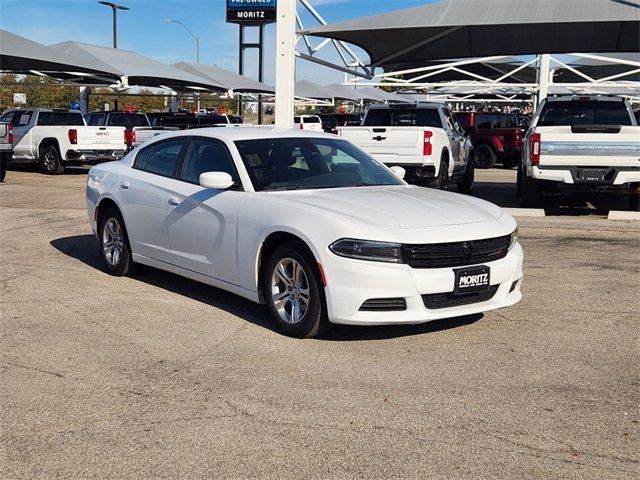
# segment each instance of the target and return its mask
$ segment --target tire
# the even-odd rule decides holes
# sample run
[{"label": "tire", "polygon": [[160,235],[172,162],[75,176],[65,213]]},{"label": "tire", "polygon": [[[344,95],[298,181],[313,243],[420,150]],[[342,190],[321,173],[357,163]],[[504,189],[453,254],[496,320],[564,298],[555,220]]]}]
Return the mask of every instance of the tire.
[{"label": "tire", "polygon": [[457,184],[457,189],[459,193],[468,194],[472,193],[474,184],[475,170],[474,162],[472,159],[468,160],[466,169],[464,174],[461,180]]},{"label": "tire", "polygon": [[55,175],[60,174],[64,172],[64,167],[61,161],[60,154],[56,146],[50,145],[44,149],[40,158],[40,162],[43,173],[50,175]]},{"label": "tire", "polygon": [[5,177],[6,175],[7,166],[10,154],[4,153],[0,153],[0,182],[4,182]]},{"label": "tire", "polygon": [[270,312],[280,331],[289,336],[297,338],[309,338],[321,335],[327,331],[331,326],[327,316],[326,300],[320,272],[316,266],[316,261],[307,250],[306,246],[298,242],[287,242],[276,249],[269,258],[265,270],[263,282],[265,299]]},{"label": "tire", "polygon": [[519,164],[519,158],[513,156],[509,156],[501,159],[501,163],[504,169],[511,169]]},{"label": "tire", "polygon": [[635,183],[631,185],[631,193],[629,193],[629,211],[640,211],[640,183]]},{"label": "tire", "polygon": [[134,264],[132,258],[130,245],[124,221],[120,212],[117,208],[111,207],[101,217],[98,229],[98,236],[100,244],[100,250],[106,272],[114,276],[125,276],[132,273]]},{"label": "tire", "polygon": [[518,164],[516,184],[517,190],[517,192],[516,193],[518,197],[521,197],[522,191],[522,185],[523,171],[524,167],[521,163],[519,166]]},{"label": "tire", "polygon": [[525,208],[536,208],[542,206],[542,199],[541,190],[543,187],[543,181],[537,181],[529,177],[523,175],[521,191],[521,205]]},{"label": "tire", "polygon": [[495,164],[497,159],[496,155],[491,147],[487,145],[478,145],[475,149],[476,156],[475,157],[475,163],[476,167],[488,169],[493,167]]},{"label": "tire", "polygon": [[438,174],[433,183],[434,187],[441,190],[449,190],[449,183],[448,162],[445,151],[442,153],[441,160]]}]

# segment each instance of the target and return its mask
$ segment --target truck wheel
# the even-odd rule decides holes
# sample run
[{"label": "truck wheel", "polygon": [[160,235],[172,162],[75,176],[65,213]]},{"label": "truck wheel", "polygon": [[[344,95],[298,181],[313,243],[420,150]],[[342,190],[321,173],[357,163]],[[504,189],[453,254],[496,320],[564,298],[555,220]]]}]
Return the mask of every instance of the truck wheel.
[{"label": "truck wheel", "polygon": [[640,183],[635,183],[631,185],[631,192],[629,195],[629,211],[640,211]]},{"label": "truck wheel", "polygon": [[522,179],[521,196],[521,206],[525,208],[535,208],[540,206],[542,202],[541,190],[543,187],[543,181],[538,181],[523,175]]},{"label": "truck wheel", "polygon": [[60,155],[56,147],[54,146],[49,146],[44,149],[40,160],[42,169],[45,174],[52,175],[60,174],[64,172],[64,167],[61,162]]},{"label": "truck wheel", "polygon": [[486,145],[478,145],[475,150],[476,155],[475,158],[475,163],[478,168],[492,168],[495,164],[497,159],[495,154],[490,146]]},{"label": "truck wheel", "polygon": [[511,169],[519,164],[519,159],[516,157],[507,157],[502,159],[501,160],[501,161],[503,168],[507,169]]},{"label": "truck wheel", "polygon": [[438,174],[434,182],[435,188],[442,190],[449,190],[449,183],[448,162],[446,157],[446,153],[443,153],[441,160]]},{"label": "truck wheel", "polygon": [[470,194],[473,190],[474,181],[475,173],[475,169],[473,160],[472,159],[467,162],[467,166],[464,174],[461,180],[457,184],[457,188],[459,193]]}]

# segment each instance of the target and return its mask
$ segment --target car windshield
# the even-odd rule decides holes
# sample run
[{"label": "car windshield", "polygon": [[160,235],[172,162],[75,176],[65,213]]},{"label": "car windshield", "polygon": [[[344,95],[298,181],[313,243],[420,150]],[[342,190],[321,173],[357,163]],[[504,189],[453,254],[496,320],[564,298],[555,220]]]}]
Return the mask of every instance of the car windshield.
[{"label": "car windshield", "polygon": [[543,126],[599,125],[614,125],[627,126],[632,125],[631,121],[631,117],[624,103],[620,101],[581,101],[551,101],[545,104],[538,125]]},{"label": "car windshield", "polygon": [[245,140],[235,142],[256,191],[312,189],[383,185],[401,185],[401,181],[385,167],[345,140],[317,138],[277,138],[273,139]]}]

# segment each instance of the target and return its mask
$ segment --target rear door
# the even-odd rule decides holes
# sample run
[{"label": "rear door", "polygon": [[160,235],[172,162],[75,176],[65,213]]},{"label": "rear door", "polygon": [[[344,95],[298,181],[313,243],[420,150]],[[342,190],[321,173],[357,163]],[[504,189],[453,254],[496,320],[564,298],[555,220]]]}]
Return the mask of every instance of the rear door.
[{"label": "rear door", "polygon": [[13,151],[13,155],[15,158],[24,157],[30,157],[37,156],[32,150],[32,141],[31,130],[34,124],[36,113],[33,111],[27,110],[18,115],[16,115],[13,120],[14,147]]},{"label": "rear door", "polygon": [[172,181],[171,192],[167,200],[167,223],[173,263],[177,266],[234,284],[239,285],[236,252],[238,211],[244,192],[232,189],[226,190],[205,189],[199,185],[199,177],[201,173],[213,171],[229,173],[240,186],[240,181],[231,154],[223,142],[212,138],[193,137],[187,149],[177,175],[177,179]]},{"label": "rear door", "polygon": [[123,210],[133,253],[170,264],[172,260],[167,225],[167,202],[170,197],[169,193],[174,185],[174,178],[182,152],[187,142],[186,138],[182,137],[158,142],[143,148],[138,152],[129,176],[120,184],[119,195],[120,204],[124,206]]}]

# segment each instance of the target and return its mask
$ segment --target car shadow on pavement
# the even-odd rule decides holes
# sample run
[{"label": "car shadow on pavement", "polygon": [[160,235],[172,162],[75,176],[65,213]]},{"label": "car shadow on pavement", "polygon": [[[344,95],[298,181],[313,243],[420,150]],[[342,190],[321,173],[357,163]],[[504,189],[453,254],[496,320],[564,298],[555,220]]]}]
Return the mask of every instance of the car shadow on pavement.
[{"label": "car shadow on pavement", "polygon": [[[278,332],[266,307],[220,289],[151,267],[143,266],[131,278],[211,306],[217,308],[269,330]],[[336,341],[379,340],[427,333],[459,327],[473,323],[482,318],[482,314],[441,320],[422,324],[367,327],[357,326],[336,325],[324,336],[319,340]],[[64,254],[98,270],[103,271],[98,242],[94,235],[79,235],[55,239],[50,242],[52,247]]]}]

